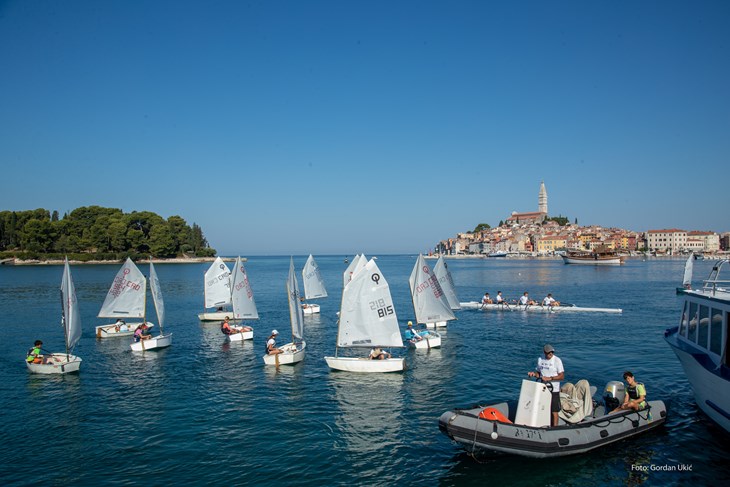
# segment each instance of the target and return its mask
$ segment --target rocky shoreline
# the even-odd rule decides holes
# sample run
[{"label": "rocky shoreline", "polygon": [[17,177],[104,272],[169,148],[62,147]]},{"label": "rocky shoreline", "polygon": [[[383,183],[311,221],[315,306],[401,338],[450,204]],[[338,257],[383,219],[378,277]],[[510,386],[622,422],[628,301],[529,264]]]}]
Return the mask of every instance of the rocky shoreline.
[{"label": "rocky shoreline", "polygon": [[[153,258],[151,261],[155,264],[189,264],[211,262],[215,261],[215,257],[188,257],[183,258]],[[63,265],[64,261],[59,259],[37,260],[22,260],[12,258],[8,259],[0,260],[0,265]],[[82,261],[70,260],[68,264],[75,265],[83,265],[88,264],[92,265],[109,264],[119,265],[124,261],[118,260],[98,260]],[[232,258],[223,258],[224,261],[236,261]],[[149,262],[148,260],[142,260],[137,263],[144,263]],[[242,258],[243,261],[247,260]]]}]

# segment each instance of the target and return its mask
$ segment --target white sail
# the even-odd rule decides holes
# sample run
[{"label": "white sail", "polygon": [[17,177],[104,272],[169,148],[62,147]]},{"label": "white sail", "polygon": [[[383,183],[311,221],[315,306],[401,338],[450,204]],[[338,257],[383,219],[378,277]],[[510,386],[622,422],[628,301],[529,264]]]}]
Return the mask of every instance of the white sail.
[{"label": "white sail", "polygon": [[205,302],[205,307],[208,308],[224,306],[231,304],[231,289],[230,278],[231,272],[221,258],[217,257],[211,266],[205,274],[204,282]]},{"label": "white sail", "polygon": [[302,272],[305,295],[305,300],[323,298],[328,296],[317,264],[311,253],[306,262]]},{"label": "white sail", "polygon": [[145,318],[146,279],[131,259],[127,259],[115,277],[113,282],[100,311],[97,317],[110,318]]},{"label": "white sail", "polygon": [[388,283],[382,275],[375,261],[371,259],[361,270],[353,274],[352,280],[343,289],[342,303],[338,336],[338,347],[370,347],[374,346],[391,347],[402,347],[403,345],[396,314]]},{"label": "white sail", "polygon": [[65,329],[67,352],[73,349],[80,338],[81,334],[80,312],[73,282],[67,257],[65,261],[61,287],[63,322]]},{"label": "white sail", "polygon": [[153,264],[150,259],[150,287],[157,316],[160,329],[160,335],[164,334],[163,330],[165,318],[165,309],[164,302],[159,281]]},{"label": "white sail", "polygon": [[444,259],[440,255],[433,270],[445,294],[450,307],[453,310],[460,310],[461,308],[459,300],[456,294],[453,279]]},{"label": "white sail", "polygon": [[292,330],[292,336],[294,341],[303,339],[303,327],[304,321],[302,308],[300,305],[300,294],[292,257],[290,261],[290,266],[288,278],[286,286],[288,295],[288,300]]},{"label": "white sail", "polygon": [[239,255],[236,260],[233,274],[231,279],[232,285],[232,291],[231,295],[233,308],[233,318],[238,320],[245,319],[258,319],[259,317],[254,299],[253,293],[243,264]]},{"label": "white sail", "polygon": [[347,285],[358,271],[365,267],[368,261],[364,254],[359,254],[354,257],[352,261],[345,271],[343,275],[343,287]]},{"label": "white sail", "polygon": [[691,288],[691,284],[693,271],[694,253],[691,253],[686,262],[684,271],[683,284],[684,288],[689,289]]},{"label": "white sail", "polygon": [[426,263],[422,255],[419,254],[412,272],[409,278],[409,282],[417,323],[433,323],[443,321],[453,320],[456,318],[451,309],[438,279]]}]

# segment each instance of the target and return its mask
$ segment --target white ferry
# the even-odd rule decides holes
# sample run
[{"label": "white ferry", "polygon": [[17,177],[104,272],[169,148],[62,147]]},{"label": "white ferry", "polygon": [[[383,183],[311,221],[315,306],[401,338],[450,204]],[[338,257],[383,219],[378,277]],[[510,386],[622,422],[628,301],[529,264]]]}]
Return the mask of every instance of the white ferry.
[{"label": "white ferry", "polygon": [[730,358],[727,353],[730,340],[728,332],[728,323],[730,319],[730,280],[720,280],[720,271],[723,266],[728,264],[729,260],[723,259],[715,263],[708,279],[703,281],[702,289],[685,289],[682,295],[684,299],[679,325],[665,331],[665,338],[678,357],[693,389],[697,405],[713,420],[730,433]]}]

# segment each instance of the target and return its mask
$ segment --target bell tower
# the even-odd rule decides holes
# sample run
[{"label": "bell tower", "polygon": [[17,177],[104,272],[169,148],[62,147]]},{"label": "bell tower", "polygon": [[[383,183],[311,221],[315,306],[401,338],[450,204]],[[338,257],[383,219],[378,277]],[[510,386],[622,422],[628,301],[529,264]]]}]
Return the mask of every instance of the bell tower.
[{"label": "bell tower", "polygon": [[539,193],[538,204],[538,211],[542,213],[548,214],[548,202],[547,193],[545,187],[544,182],[541,182]]}]

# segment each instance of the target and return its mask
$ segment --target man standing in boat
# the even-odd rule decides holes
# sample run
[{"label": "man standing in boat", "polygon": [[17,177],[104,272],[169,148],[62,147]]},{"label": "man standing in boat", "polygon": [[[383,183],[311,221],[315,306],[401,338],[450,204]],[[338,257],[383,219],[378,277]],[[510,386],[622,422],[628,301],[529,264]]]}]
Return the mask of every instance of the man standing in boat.
[{"label": "man standing in boat", "polygon": [[552,426],[558,426],[558,414],[560,410],[560,381],[564,379],[564,367],[561,359],[554,354],[555,350],[552,345],[546,344],[543,349],[545,357],[538,357],[536,371],[529,371],[527,376],[539,378],[542,382],[551,384],[552,388],[551,412],[552,414]]}]

